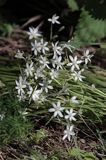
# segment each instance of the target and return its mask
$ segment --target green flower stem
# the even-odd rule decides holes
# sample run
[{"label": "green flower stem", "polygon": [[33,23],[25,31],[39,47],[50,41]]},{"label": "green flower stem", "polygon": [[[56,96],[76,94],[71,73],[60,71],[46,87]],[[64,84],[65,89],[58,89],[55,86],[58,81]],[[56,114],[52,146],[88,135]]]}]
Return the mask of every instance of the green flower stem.
[{"label": "green flower stem", "polygon": [[53,33],[53,26],[51,22],[50,33],[50,41],[52,41]]}]

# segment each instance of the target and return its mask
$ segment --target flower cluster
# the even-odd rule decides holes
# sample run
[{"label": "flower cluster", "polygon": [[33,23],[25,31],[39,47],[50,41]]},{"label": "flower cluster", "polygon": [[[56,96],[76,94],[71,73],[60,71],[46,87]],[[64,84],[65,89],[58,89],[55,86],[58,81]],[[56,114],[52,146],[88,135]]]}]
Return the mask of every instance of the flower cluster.
[{"label": "flower cluster", "polygon": [[[76,118],[74,117],[76,114],[73,110],[72,108],[68,110],[69,109],[65,109],[65,107],[62,107],[60,101],[58,101],[56,105],[56,103],[52,103],[53,108],[51,108],[50,107],[49,112],[53,112],[53,117],[64,118],[65,121],[66,119],[67,127],[66,125],[66,130],[64,130],[64,133],[63,140],[67,138],[68,138],[69,142],[70,140],[72,135],[73,137],[75,134],[73,130],[74,126],[72,123],[72,121],[76,121]],[[74,95],[71,99],[71,103],[78,103],[78,99],[77,101],[75,96]]]},{"label": "flower cluster", "polygon": [[[54,89],[54,83],[58,78],[61,71],[65,69],[69,70],[71,77],[76,81],[82,81],[84,77],[84,76],[81,75],[84,70],[83,67],[84,63],[86,66],[90,60],[91,61],[92,54],[89,54],[89,50],[85,51],[83,56],[79,58],[76,54],[75,56],[73,52],[76,49],[71,45],[70,41],[64,43],[57,41],[51,37],[49,41],[46,41],[42,34],[39,30],[39,28],[30,27],[28,32],[29,38],[31,42],[31,49],[33,53],[32,55],[25,56],[24,52],[18,51],[15,56],[17,58],[22,59],[26,62],[26,67],[23,71],[22,69],[22,74],[19,78],[19,80],[16,80],[16,88],[18,93],[17,97],[21,100],[28,100],[29,102],[33,101],[38,103],[42,103],[46,100],[45,96],[46,98]],[[68,110],[63,107],[61,107],[61,104],[59,100],[57,103],[51,102],[53,106],[53,108],[49,109],[49,112],[54,112],[53,116],[55,117],[59,116],[60,118],[64,117],[68,124],[65,131],[64,130],[64,135],[63,139],[68,138],[68,140],[70,140],[70,136],[75,134],[73,130],[73,125],[69,125],[69,121],[74,121],[76,120],[74,116],[77,114],[73,112],[73,109]],[[47,20],[52,24],[50,25],[56,24],[60,24],[59,19],[59,15],[58,17],[56,14]],[[74,103],[78,103],[75,96],[71,99]],[[63,115],[63,110],[66,115]],[[52,35],[51,32],[50,35]]]}]

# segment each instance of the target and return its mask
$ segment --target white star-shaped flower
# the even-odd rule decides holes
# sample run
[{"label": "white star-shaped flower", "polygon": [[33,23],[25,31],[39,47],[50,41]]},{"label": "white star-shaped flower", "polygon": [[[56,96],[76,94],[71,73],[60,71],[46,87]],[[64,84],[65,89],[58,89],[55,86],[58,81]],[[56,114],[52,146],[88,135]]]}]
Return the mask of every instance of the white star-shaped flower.
[{"label": "white star-shaped flower", "polygon": [[24,52],[22,52],[19,50],[18,50],[15,56],[15,57],[20,59],[24,59],[23,54],[24,56]]},{"label": "white star-shaped flower", "polygon": [[74,73],[71,74],[74,78],[75,81],[79,80],[80,81],[84,81],[81,79],[85,78],[85,77],[81,75],[82,71],[81,69],[80,71],[76,72],[75,70]]},{"label": "white star-shaped flower", "polygon": [[77,60],[77,56],[74,57],[70,56],[69,55],[69,59],[71,60],[71,63],[68,63],[67,66],[71,66],[71,69],[72,73],[75,69],[79,69],[77,70],[81,69],[79,68],[79,64],[83,63],[82,62],[82,60]]},{"label": "white star-shaped flower", "polygon": [[39,100],[40,96],[42,92],[42,89],[38,90],[40,89],[37,89],[37,85],[32,94],[32,100],[35,101]]},{"label": "white star-shaped flower", "polygon": [[57,117],[55,116],[63,117],[62,111],[64,110],[64,107],[61,107],[61,104],[59,100],[57,103],[58,104],[52,103],[53,108],[51,108],[50,107],[49,112],[54,112],[54,115],[52,116]]},{"label": "white star-shaped flower", "polygon": [[57,69],[58,70],[63,68],[64,62],[60,62],[62,61],[62,57],[60,56],[58,57],[56,57],[52,62],[53,67]]},{"label": "white star-shaped flower", "polygon": [[41,34],[38,30],[38,27],[34,28],[35,27],[29,27],[29,32],[27,32],[29,36],[29,39],[36,39],[36,38],[41,36]]},{"label": "white star-shaped flower", "polygon": [[73,96],[70,101],[71,103],[75,103],[78,104],[79,103],[76,96]]},{"label": "white star-shaped flower", "polygon": [[43,68],[41,67],[39,68],[38,68],[34,74],[36,80],[39,78],[44,78],[45,77],[43,73]]},{"label": "white star-shaped flower", "polygon": [[31,43],[32,47],[31,50],[34,51],[34,55],[37,56],[38,54],[39,52],[40,54],[41,48],[40,43],[35,40],[34,43]]},{"label": "white star-shaped flower", "polygon": [[76,121],[76,118],[74,117],[76,114],[75,112],[74,114],[72,107],[70,110],[66,110],[67,115],[65,115],[65,116],[66,121],[68,118],[70,121],[74,120],[72,121]]},{"label": "white star-shaped flower", "polygon": [[26,63],[26,67],[25,72],[27,77],[30,76],[32,77],[33,75],[34,68],[32,60],[30,63]]},{"label": "white star-shaped flower", "polygon": [[48,52],[49,50],[48,46],[47,48],[48,42],[44,42],[44,41],[45,40],[41,39],[40,44],[40,48],[42,53],[45,54],[47,50]]},{"label": "white star-shaped flower", "polygon": [[75,134],[73,130],[74,126],[72,125],[73,126],[68,126],[68,124],[65,131],[64,129],[64,133],[63,140],[67,139],[66,138],[70,141],[71,140],[71,136],[74,136]]},{"label": "white star-shaped flower", "polygon": [[57,70],[51,69],[50,75],[51,77],[51,79],[53,79],[57,78],[59,73],[58,72]]},{"label": "white star-shaped flower", "polygon": [[41,83],[38,84],[42,87],[42,91],[43,90],[47,93],[48,93],[48,89],[53,89],[53,86],[49,85],[52,83],[52,80],[48,80],[48,81],[45,80]]},{"label": "white star-shaped flower", "polygon": [[86,52],[85,50],[83,54],[84,54],[82,57],[83,61],[84,59],[85,64],[89,64],[87,63],[91,62],[91,58],[94,56],[91,54],[89,54],[89,50],[87,48]]},{"label": "white star-shaped flower", "polygon": [[25,93],[24,90],[26,87],[26,83],[25,79],[22,79],[21,75],[19,78],[19,81],[16,80],[16,87],[14,87],[18,90],[18,94],[21,95]]},{"label": "white star-shaped flower", "polygon": [[45,69],[45,67],[49,69],[51,67],[48,66],[49,62],[46,57],[40,56],[40,60],[39,61],[42,65],[44,67]]},{"label": "white star-shaped flower", "polygon": [[60,24],[59,20],[58,22],[59,17],[59,15],[58,17],[55,13],[52,17],[53,18],[50,18],[47,20],[53,24],[58,23],[56,24]]},{"label": "white star-shaped flower", "polygon": [[58,56],[56,55],[60,55],[60,57],[62,53],[62,49],[58,44],[58,42],[54,43],[56,44],[52,43],[52,47],[54,54],[53,59],[54,59]]}]

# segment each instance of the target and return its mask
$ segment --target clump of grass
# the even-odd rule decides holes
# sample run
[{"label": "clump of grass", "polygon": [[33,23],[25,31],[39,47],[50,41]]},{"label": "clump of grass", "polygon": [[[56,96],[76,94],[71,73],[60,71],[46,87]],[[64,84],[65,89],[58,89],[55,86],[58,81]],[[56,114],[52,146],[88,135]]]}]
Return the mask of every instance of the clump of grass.
[{"label": "clump of grass", "polygon": [[25,139],[31,130],[32,129],[32,125],[27,118],[26,119],[22,113],[23,112],[25,107],[25,103],[20,103],[15,96],[12,88],[8,90],[5,87],[5,92],[1,91],[3,92],[0,97],[0,146],[11,143],[14,141],[22,139]]}]

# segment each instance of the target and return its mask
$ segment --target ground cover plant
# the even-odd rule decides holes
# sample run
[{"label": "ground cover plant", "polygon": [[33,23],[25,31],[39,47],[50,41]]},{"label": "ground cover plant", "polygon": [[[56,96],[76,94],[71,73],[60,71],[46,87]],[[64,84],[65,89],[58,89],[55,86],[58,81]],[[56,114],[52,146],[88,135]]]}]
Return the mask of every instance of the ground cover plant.
[{"label": "ground cover plant", "polygon": [[[51,160],[74,159],[105,159],[105,144],[104,142],[105,128],[104,124],[106,107],[105,108],[106,103],[105,76],[104,78],[105,71],[101,73],[91,65],[91,59],[95,56],[87,48],[81,53],[77,52],[77,47],[71,45],[71,41],[58,41],[58,33],[64,29],[58,15],[55,14],[47,20],[51,24],[50,33],[50,38],[46,39],[41,31],[39,26],[36,28],[30,27],[28,32],[30,43],[31,41],[31,49],[29,53],[18,50],[15,56],[19,64],[18,70],[17,74],[13,74],[13,81],[15,86],[7,87],[1,80],[1,100],[0,107],[1,111],[0,118],[1,118],[0,125],[0,135],[2,151],[0,155],[1,159],[36,159],[40,160],[45,159]],[[59,29],[54,33],[54,26],[59,25]],[[98,78],[95,76],[98,71],[100,74]],[[92,72],[88,69],[91,68]],[[18,72],[20,67],[20,73]],[[3,146],[4,143],[6,147]]]},{"label": "ground cover plant", "polygon": [[[56,14],[47,20],[51,23],[50,38],[48,42],[44,40],[44,39],[38,30],[38,28],[28,28],[31,30],[27,33],[29,34],[29,39],[33,40],[31,41],[32,48],[30,49],[34,52],[33,56],[29,55],[25,57],[23,52],[18,51],[15,57],[18,58],[25,60],[26,66],[25,70],[22,70],[18,81],[16,81],[16,88],[18,92],[17,98],[18,97],[20,102],[22,100],[27,100],[30,104],[32,100],[33,102],[34,100],[36,108],[40,108],[43,105],[49,112],[53,112],[53,117],[57,117],[60,122],[61,118],[66,121],[66,130],[64,130],[64,135],[63,140],[67,138],[70,142],[71,136],[72,136],[76,135],[75,134],[73,130],[74,127],[72,122],[76,120],[75,116],[78,112],[74,112],[72,108],[73,104],[78,104],[77,96],[72,93],[71,88],[71,84],[75,81],[82,81],[85,77],[81,75],[84,70],[85,67],[86,69],[86,65],[90,62],[93,55],[89,53],[89,50],[85,50],[83,54],[79,59],[77,55],[75,57],[73,51],[75,48],[68,43],[70,42],[60,42],[55,40],[58,35],[53,35],[53,25],[56,24],[60,24],[59,19],[58,21],[59,18]],[[53,106],[49,109],[48,106]],[[83,101],[85,101],[84,98]],[[46,107],[47,104],[47,109]]]}]

